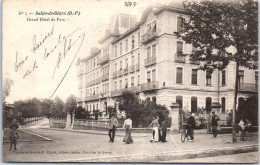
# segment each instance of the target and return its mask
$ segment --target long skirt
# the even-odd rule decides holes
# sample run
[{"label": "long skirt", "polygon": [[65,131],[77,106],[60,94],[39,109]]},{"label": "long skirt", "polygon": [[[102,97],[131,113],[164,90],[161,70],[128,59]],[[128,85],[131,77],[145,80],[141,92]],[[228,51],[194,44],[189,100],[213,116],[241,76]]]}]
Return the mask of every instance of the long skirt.
[{"label": "long skirt", "polygon": [[125,136],[123,140],[123,142],[126,142],[128,144],[133,143],[133,140],[131,136],[131,130],[129,125],[124,126],[126,127],[126,131]]},{"label": "long skirt", "polygon": [[152,136],[153,134],[153,139],[152,140],[156,142],[160,141],[159,140],[159,131],[158,127],[153,127],[153,132]]}]

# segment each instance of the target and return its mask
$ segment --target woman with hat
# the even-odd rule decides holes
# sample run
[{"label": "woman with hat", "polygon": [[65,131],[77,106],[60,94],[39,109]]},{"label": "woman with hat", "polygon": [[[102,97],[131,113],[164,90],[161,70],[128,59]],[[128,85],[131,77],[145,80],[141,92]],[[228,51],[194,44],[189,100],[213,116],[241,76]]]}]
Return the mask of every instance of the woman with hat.
[{"label": "woman with hat", "polygon": [[131,116],[127,116],[125,122],[124,120],[123,129],[126,129],[125,138],[124,136],[123,142],[127,142],[125,143],[128,144],[133,143],[133,140],[131,136],[132,124]]}]

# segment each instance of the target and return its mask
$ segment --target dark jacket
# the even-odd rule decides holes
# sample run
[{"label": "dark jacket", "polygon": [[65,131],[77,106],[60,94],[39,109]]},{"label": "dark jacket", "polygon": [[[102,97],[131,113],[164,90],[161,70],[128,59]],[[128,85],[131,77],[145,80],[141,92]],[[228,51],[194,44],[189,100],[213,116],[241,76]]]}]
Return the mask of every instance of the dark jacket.
[{"label": "dark jacket", "polygon": [[218,126],[218,122],[216,122],[220,120],[218,116],[216,115],[214,116],[212,116],[212,126]]},{"label": "dark jacket", "polygon": [[195,118],[192,116],[191,115],[188,119],[187,123],[189,126],[187,127],[194,129],[195,127]]},{"label": "dark jacket", "polygon": [[161,129],[163,130],[167,130],[167,122],[168,121],[164,120],[161,125]]}]

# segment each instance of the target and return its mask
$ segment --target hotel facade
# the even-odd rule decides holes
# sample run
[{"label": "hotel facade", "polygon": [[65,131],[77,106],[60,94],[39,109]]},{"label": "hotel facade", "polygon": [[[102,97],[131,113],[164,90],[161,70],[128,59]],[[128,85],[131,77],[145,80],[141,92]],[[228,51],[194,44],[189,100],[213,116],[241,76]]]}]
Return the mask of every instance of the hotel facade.
[{"label": "hotel facade", "polygon": [[[141,20],[137,22],[135,16],[124,14],[115,15],[111,20],[105,36],[99,40],[100,48],[92,48],[91,53],[86,58],[80,59],[78,64],[79,94],[77,100],[78,106],[81,106],[92,113],[96,110],[100,112],[106,112],[107,106],[118,107],[118,99],[124,90],[130,90],[135,91],[142,100],[147,99],[166,106],[170,109],[171,103],[177,103],[185,110],[195,112],[198,107],[210,110],[212,103],[217,101],[221,106],[220,110],[222,114],[227,110],[233,109],[235,86],[235,64],[231,62],[225,70],[220,71],[216,70],[212,73],[206,71],[198,70],[200,63],[191,61],[188,56],[179,56],[179,52],[190,54],[193,48],[177,37],[173,34],[181,29],[180,15],[185,17],[185,13],[181,6],[169,5],[170,6],[149,7],[144,11]],[[238,100],[249,97],[254,94],[258,94],[258,70],[250,70],[241,66],[239,69],[239,83]]]}]

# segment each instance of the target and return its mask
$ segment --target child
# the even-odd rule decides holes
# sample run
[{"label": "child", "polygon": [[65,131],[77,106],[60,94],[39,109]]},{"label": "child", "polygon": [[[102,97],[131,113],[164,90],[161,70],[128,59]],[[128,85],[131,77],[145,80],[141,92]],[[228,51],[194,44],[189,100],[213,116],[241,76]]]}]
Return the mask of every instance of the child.
[{"label": "child", "polygon": [[17,125],[13,125],[11,126],[10,137],[9,138],[11,142],[10,145],[10,149],[9,150],[13,149],[12,148],[13,143],[14,145],[14,150],[17,150],[16,146],[17,142],[17,139],[19,136],[17,132]]}]

